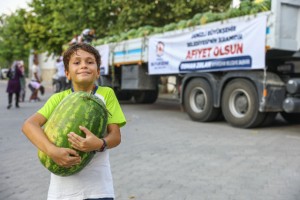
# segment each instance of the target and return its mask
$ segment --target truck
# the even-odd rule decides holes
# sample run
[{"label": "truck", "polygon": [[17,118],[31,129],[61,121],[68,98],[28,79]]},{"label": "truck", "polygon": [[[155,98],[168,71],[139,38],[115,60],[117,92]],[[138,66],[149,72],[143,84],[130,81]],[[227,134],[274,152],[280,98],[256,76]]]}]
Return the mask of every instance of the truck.
[{"label": "truck", "polygon": [[133,97],[136,103],[154,103],[158,97],[159,86],[163,77],[170,76],[176,77],[176,86],[178,99],[184,110],[193,121],[208,122],[224,119],[232,126],[242,128],[251,128],[269,125],[279,112],[286,121],[293,123],[300,123],[300,1],[294,0],[271,0],[271,8],[267,11],[235,17],[177,30],[168,31],[137,38],[103,44],[96,46],[102,57],[100,85],[113,87],[117,97],[121,100],[128,100]]}]

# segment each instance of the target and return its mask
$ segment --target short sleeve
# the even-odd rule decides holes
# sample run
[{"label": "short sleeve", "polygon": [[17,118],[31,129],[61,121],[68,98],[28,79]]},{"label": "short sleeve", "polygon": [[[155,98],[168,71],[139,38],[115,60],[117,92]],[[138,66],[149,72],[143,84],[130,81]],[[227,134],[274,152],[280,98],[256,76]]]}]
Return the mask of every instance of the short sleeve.
[{"label": "short sleeve", "polygon": [[67,95],[71,93],[71,91],[70,90],[66,90],[60,93],[57,93],[51,96],[47,101],[42,108],[36,112],[42,115],[48,120],[54,110],[58,105]]},{"label": "short sleeve", "polygon": [[113,90],[111,89],[110,89],[105,100],[106,102],[106,106],[109,112],[108,124],[117,124],[121,127],[125,125],[126,123],[126,119],[116,96]]}]

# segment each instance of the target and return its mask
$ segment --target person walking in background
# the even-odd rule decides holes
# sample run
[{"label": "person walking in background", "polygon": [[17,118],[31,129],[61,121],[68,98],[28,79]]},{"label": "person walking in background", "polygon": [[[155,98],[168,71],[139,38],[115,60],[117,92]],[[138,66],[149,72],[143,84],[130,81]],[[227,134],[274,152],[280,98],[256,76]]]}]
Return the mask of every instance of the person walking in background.
[{"label": "person walking in background", "polygon": [[62,91],[66,89],[67,89],[67,84],[66,80],[65,69],[62,57],[59,57],[56,61],[56,68],[57,70],[58,80],[60,84],[60,91]]},{"label": "person walking in background", "polygon": [[36,58],[34,58],[33,63],[34,63],[31,69],[32,71],[32,76],[31,80],[29,84],[29,87],[32,93],[30,97],[29,101],[40,101],[40,98],[38,96],[38,91],[42,88],[41,81],[41,73],[38,63],[39,65],[38,59]]},{"label": "person walking in background", "polygon": [[23,75],[21,71],[18,66],[18,62],[16,61],[14,61],[7,74],[8,78],[9,78],[7,87],[8,99],[8,104],[7,109],[9,109],[13,106],[12,105],[13,94],[15,94],[15,104],[16,108],[19,108],[19,97],[21,89],[21,86],[20,79]]},{"label": "person walking in background", "polygon": [[19,102],[23,102],[25,101],[26,89],[26,83],[25,70],[24,63],[21,59],[21,61],[18,61],[18,67],[22,73],[22,77],[20,77],[20,82],[21,88]]}]

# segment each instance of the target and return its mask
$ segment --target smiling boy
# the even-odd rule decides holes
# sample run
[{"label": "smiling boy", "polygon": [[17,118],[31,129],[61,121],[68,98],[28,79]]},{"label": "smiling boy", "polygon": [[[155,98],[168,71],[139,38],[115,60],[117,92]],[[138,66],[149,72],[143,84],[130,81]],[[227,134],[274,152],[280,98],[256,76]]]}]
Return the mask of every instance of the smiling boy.
[{"label": "smiling boy", "polygon": [[[121,135],[120,128],[126,124],[126,120],[119,103],[112,89],[107,87],[99,87],[94,84],[100,75],[100,56],[98,51],[90,45],[83,43],[71,46],[64,54],[63,60],[65,67],[65,72],[67,77],[72,83],[72,88],[56,94],[52,95],[40,110],[27,119],[24,123],[22,130],[31,142],[39,149],[52,158],[54,162],[63,167],[70,167],[79,163],[81,159],[75,149],[85,152],[97,151],[92,161],[80,172],[71,176],[65,177],[61,177],[51,173],[51,177],[48,195],[48,200],[78,200],[89,199],[110,200],[114,199],[114,194],[111,170],[110,171],[109,153],[105,150],[118,146],[121,141]],[[111,114],[108,119],[107,132],[107,136],[101,140],[97,137],[85,127],[79,127],[86,135],[85,139],[72,132],[68,134],[68,139],[74,149],[57,147],[49,141],[41,127],[46,123],[54,109],[63,99],[74,91],[79,91],[92,92],[104,102],[108,111]]]}]

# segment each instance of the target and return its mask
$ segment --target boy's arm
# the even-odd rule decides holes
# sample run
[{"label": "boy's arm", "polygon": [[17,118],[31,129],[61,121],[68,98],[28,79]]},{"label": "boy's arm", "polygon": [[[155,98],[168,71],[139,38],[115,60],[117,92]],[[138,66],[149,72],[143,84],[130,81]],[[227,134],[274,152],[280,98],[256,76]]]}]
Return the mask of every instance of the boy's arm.
[{"label": "boy's arm", "polygon": [[54,162],[61,166],[66,167],[71,167],[71,166],[79,163],[80,162],[80,158],[77,152],[74,150],[66,148],[61,148],[57,147],[52,143],[49,141],[42,128],[42,126],[46,123],[47,119],[42,115],[38,113],[36,113],[33,115],[24,122],[22,129],[23,132],[34,145],[39,149],[45,153],[52,158]]},{"label": "boy's arm", "polygon": [[[120,127],[116,124],[109,124],[107,127],[108,135],[104,138],[107,143],[107,148],[113,148],[117,146],[121,143],[121,136]],[[100,148],[102,146],[101,144]]]}]

